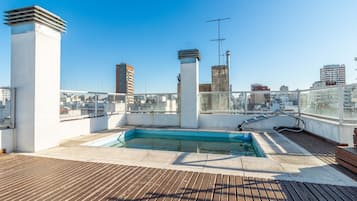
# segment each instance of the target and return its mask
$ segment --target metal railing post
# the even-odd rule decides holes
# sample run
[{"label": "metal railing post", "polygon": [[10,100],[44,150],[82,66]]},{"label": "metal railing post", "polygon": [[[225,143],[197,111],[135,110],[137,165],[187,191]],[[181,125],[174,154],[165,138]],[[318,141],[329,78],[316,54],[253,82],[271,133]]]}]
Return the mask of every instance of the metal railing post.
[{"label": "metal railing post", "polygon": [[98,115],[98,94],[95,94],[95,109],[94,116],[97,117]]},{"label": "metal railing post", "polygon": [[245,115],[247,115],[248,109],[248,93],[246,92],[243,93],[245,94],[244,97],[245,95],[244,100],[244,111]]},{"label": "metal railing post", "polygon": [[297,91],[297,98],[298,112],[298,116],[301,117],[301,102],[300,98],[302,98],[300,96],[301,92],[298,88]]},{"label": "metal railing post", "polygon": [[16,90],[17,89],[13,88],[8,89],[10,90],[10,102],[11,100],[10,107],[10,113],[11,113],[10,115],[11,119],[10,126],[11,128],[15,128],[15,123],[16,113],[15,115],[16,109]]},{"label": "metal railing post", "polygon": [[338,89],[338,113],[339,123],[342,124],[344,119],[344,91],[345,87],[344,86],[340,86]]},{"label": "metal railing post", "polygon": [[126,114],[128,110],[128,109],[127,106],[128,108],[127,101],[127,94],[124,94],[124,114]]}]

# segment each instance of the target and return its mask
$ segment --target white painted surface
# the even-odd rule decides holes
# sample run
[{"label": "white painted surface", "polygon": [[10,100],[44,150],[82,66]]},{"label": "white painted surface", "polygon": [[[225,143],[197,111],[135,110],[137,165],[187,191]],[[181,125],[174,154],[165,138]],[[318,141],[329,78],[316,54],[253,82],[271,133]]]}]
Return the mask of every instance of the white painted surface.
[{"label": "white painted surface", "polygon": [[60,140],[66,139],[67,138],[76,137],[81,135],[85,135],[91,133],[107,129],[111,129],[125,125],[127,123],[125,114],[116,114],[114,115],[106,116],[95,118],[88,118],[75,120],[65,121],[61,122],[59,126],[59,132]]},{"label": "white painted surface", "polygon": [[59,106],[60,74],[60,63],[61,35],[59,32],[38,23],[27,23],[18,25],[11,27],[14,32],[11,36],[11,87],[16,88],[16,121],[17,151],[31,152],[51,147],[57,145],[58,139],[59,114],[58,110]]},{"label": "white painted surface", "polygon": [[181,97],[181,128],[198,128],[199,104],[199,61],[195,59],[196,62],[190,63],[181,63],[180,76],[181,74],[181,88],[180,90],[181,94],[180,99]]},{"label": "white painted surface", "polygon": [[352,124],[341,124],[337,121],[328,120],[314,117],[306,116],[305,115],[301,117],[305,122],[306,126],[305,130],[322,137],[339,143],[344,143],[349,144],[351,147],[353,143],[353,129],[357,126]]},{"label": "white painted surface", "polygon": [[14,130],[12,129],[3,129],[1,130],[0,131],[0,149],[6,149],[7,154],[8,153],[11,153],[13,150],[13,136]]},{"label": "white painted surface", "polygon": [[149,127],[156,126],[167,126],[178,127],[179,125],[179,115],[177,114],[167,114],[147,113],[134,113],[130,114],[130,113],[126,115],[127,117],[127,121],[128,125],[143,126],[151,126]]},{"label": "white painted surface", "polygon": [[[209,129],[217,129],[232,130],[236,129],[239,124],[246,120],[255,116],[257,115],[247,115],[225,114],[200,114],[199,117],[199,126],[200,128]],[[253,123],[249,124],[244,128],[261,129],[272,129],[273,127],[284,126],[295,126],[295,122],[296,122],[294,118],[286,116],[278,116],[272,118]]]}]

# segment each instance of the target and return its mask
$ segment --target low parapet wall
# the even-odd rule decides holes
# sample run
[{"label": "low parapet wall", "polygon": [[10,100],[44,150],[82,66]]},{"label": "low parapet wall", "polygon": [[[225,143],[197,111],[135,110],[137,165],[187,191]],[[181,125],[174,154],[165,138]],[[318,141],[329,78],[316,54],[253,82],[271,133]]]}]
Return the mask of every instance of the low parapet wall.
[{"label": "low parapet wall", "polygon": [[14,149],[13,144],[14,146],[14,129],[0,129],[0,153],[3,150],[7,151],[5,152],[7,153],[11,153]]},{"label": "low parapet wall", "polygon": [[180,125],[180,118],[179,114],[170,114],[150,113],[131,113],[127,114],[127,125],[140,126],[161,127],[179,127]]},{"label": "low parapet wall", "polygon": [[357,125],[353,124],[341,123],[337,121],[320,118],[304,115],[301,117],[305,122],[305,130],[323,138],[333,141],[340,144],[349,144],[351,147],[353,144],[353,131],[356,126]]},{"label": "low parapet wall", "polygon": [[126,115],[124,114],[116,114],[112,115],[106,116],[91,118],[80,119],[64,121],[60,122],[60,139],[64,139],[74,137],[91,133],[107,129],[111,129],[122,126],[127,124]]},{"label": "low parapet wall", "polygon": [[[168,114],[146,113],[133,113],[131,114],[127,114],[127,124],[135,126],[168,127],[180,127],[179,114]],[[211,129],[234,130],[237,128],[238,124],[242,123],[244,121],[257,115],[247,115],[225,114],[199,114],[199,128]],[[278,116],[272,118],[260,121],[255,123],[249,124],[248,128],[259,129],[271,129],[277,126],[295,126],[295,119],[287,116]]]},{"label": "low parapet wall", "polygon": [[[242,123],[242,122],[246,120],[258,116],[256,115],[248,115],[226,114],[200,114],[199,119],[199,124],[200,128],[213,129],[223,129],[232,130],[237,129],[238,125]],[[295,126],[296,121],[294,118],[287,116],[277,116],[271,118],[262,120],[254,123],[249,124],[246,128],[259,129],[257,130],[266,129],[273,129],[273,127],[285,126],[289,126],[290,127]]]}]

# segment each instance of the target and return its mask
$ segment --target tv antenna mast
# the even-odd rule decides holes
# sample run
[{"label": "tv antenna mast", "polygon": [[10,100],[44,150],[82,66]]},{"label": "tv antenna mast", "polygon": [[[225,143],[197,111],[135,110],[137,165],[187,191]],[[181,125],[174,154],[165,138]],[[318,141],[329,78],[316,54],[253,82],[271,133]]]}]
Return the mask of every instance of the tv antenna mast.
[{"label": "tv antenna mast", "polygon": [[206,21],[207,23],[212,22],[217,22],[218,28],[218,37],[215,39],[210,40],[218,43],[218,65],[222,64],[221,63],[221,49],[222,41],[226,40],[224,39],[226,38],[221,38],[221,33],[220,29],[222,28],[220,28],[221,24],[220,26],[221,21],[230,20],[230,18],[228,17],[224,18],[219,18]]}]

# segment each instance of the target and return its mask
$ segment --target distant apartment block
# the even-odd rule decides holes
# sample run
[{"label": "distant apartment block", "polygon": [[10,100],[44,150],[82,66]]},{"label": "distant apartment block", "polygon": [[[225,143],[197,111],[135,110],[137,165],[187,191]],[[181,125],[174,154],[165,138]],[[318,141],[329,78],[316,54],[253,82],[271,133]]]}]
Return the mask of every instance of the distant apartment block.
[{"label": "distant apartment block", "polygon": [[116,93],[123,93],[130,94],[134,94],[134,67],[125,63],[121,63],[121,64],[116,65]]},{"label": "distant apartment block", "polygon": [[[268,86],[260,84],[252,84],[251,87],[252,94],[250,96],[248,107],[249,110],[258,110],[267,106],[270,102],[270,92],[266,93],[265,93],[261,91],[270,91],[270,89]],[[255,91],[256,91],[256,93],[252,93]]]},{"label": "distant apartment block", "polygon": [[332,85],[344,85],[346,84],[345,75],[345,65],[343,64],[336,64],[332,65],[324,65],[323,68],[320,69],[320,81],[324,82],[327,85],[325,86]]},{"label": "distant apartment block", "polygon": [[321,88],[326,86],[326,83],[322,81],[315,81],[310,88],[312,89]]},{"label": "distant apartment block", "polygon": [[212,85],[209,83],[202,83],[204,84],[199,84],[199,92],[211,92],[212,90]]},{"label": "distant apartment block", "polygon": [[288,86],[284,85],[283,84],[280,88],[280,91],[283,92],[288,92],[289,90]]}]

